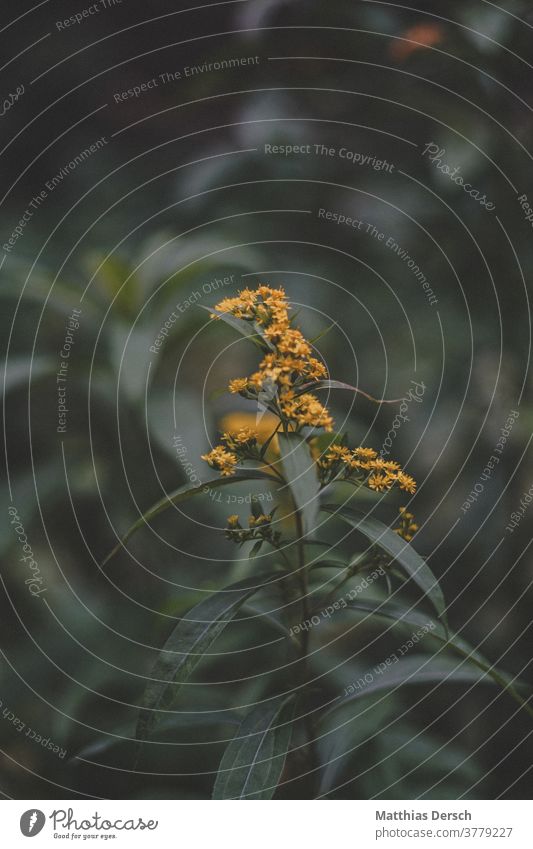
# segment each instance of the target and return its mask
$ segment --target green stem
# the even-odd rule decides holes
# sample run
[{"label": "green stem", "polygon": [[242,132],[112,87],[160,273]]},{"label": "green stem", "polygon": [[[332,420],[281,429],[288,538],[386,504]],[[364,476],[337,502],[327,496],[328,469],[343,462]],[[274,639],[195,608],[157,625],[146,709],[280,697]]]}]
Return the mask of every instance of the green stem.
[{"label": "green stem", "polygon": [[277,478],[280,482],[285,484],[285,481],[283,477],[279,471],[269,462],[264,459],[260,461],[269,468],[275,474]]},{"label": "green stem", "polygon": [[284,561],[290,571],[292,571],[292,565],[287,556],[281,547],[271,542],[270,545],[271,543],[272,548],[280,554]]},{"label": "green stem", "polygon": [[[297,531],[298,572],[301,590],[302,620],[304,622],[310,617],[310,611],[307,568],[305,562],[305,553],[303,537],[304,533],[302,519],[300,511],[295,507],[295,516]],[[304,658],[308,655],[309,633],[305,629],[302,636],[302,657]]]},{"label": "green stem", "polygon": [[[305,562],[304,531],[301,513],[295,506],[296,528],[297,526],[298,566],[301,590],[302,614],[302,621],[304,622],[310,619],[311,613],[309,598],[308,568]],[[319,762],[316,748],[314,723],[311,714],[307,711],[304,721],[309,764],[310,792],[314,798],[314,779],[316,766]],[[305,627],[302,632],[301,652],[302,670],[302,677],[304,684],[308,682],[308,674],[309,630]]]}]

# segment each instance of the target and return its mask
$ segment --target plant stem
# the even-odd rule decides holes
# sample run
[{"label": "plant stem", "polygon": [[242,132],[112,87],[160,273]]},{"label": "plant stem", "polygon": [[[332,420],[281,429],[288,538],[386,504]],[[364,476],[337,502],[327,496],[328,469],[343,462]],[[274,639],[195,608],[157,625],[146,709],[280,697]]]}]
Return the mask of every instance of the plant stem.
[{"label": "plant stem", "polygon": [[[302,623],[311,617],[311,611],[309,599],[308,568],[305,562],[304,531],[301,513],[295,506],[295,512],[297,532],[298,564],[301,592]],[[306,712],[304,719],[305,732],[307,740],[307,746],[309,766],[309,775],[311,791],[310,795],[314,798],[314,779],[316,766],[318,762],[315,740],[315,732],[311,712]],[[309,630],[305,627],[302,631],[301,651],[302,671],[302,679],[305,686],[308,681]]]},{"label": "plant stem", "polygon": [[283,550],[280,546],[273,543],[271,543],[272,546],[276,552],[280,554],[288,568],[288,569],[292,571],[292,565],[289,560],[287,556]]},{"label": "plant stem", "polygon": [[270,468],[272,472],[276,475],[277,479],[282,483],[285,484],[285,481],[283,477],[279,471],[269,462],[264,459],[260,461],[269,468]]},{"label": "plant stem", "polygon": [[[295,515],[297,531],[298,572],[301,590],[302,622],[305,622],[310,617],[310,612],[307,568],[305,562],[305,554],[303,536],[304,532],[302,519],[300,511],[295,506]],[[308,653],[309,636],[307,630],[304,630],[302,638],[302,657],[305,658]]]}]

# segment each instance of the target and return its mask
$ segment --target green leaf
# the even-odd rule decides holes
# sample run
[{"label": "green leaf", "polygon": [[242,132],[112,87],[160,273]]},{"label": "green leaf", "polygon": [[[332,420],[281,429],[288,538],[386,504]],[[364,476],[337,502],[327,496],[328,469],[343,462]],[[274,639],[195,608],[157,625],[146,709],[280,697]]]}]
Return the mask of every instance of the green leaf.
[{"label": "green leaf", "polygon": [[[239,725],[239,718],[235,711],[227,711],[222,715],[213,713],[173,716],[164,719],[157,726],[158,736],[162,737],[178,730],[186,737],[188,745],[194,739],[191,732],[197,731],[204,737],[206,728],[221,727],[228,727],[228,737]],[[129,723],[118,727],[111,732],[106,732],[85,745],[76,753],[75,758],[91,760],[96,757],[100,757],[117,749],[136,745],[138,742],[133,735],[134,731]]]},{"label": "green leaf", "polygon": [[0,394],[3,395],[5,387],[5,393],[22,388],[29,389],[30,371],[31,373],[31,388],[40,379],[54,373],[57,369],[57,365],[52,358],[44,357],[35,357],[32,359],[28,356],[12,356],[6,361],[5,370],[5,374],[0,385]]},{"label": "green leaf", "polygon": [[377,399],[360,389],[349,384],[335,380],[326,379],[308,383],[299,387],[296,393],[298,396],[305,393],[326,389],[336,389],[347,390],[360,395],[375,403],[382,404],[399,404],[404,399]]},{"label": "green leaf", "polygon": [[375,602],[370,600],[361,599],[347,602],[348,609],[356,610],[394,621],[397,625],[408,625],[418,628],[426,625],[431,627],[428,635],[458,651],[462,655],[488,664],[488,661],[462,638],[456,634],[448,633],[440,621],[433,619],[426,614],[416,610],[405,608],[397,603],[387,602]]},{"label": "green leaf", "polygon": [[215,489],[229,485],[257,479],[268,480],[278,485],[277,481],[273,477],[258,470],[249,470],[244,474],[215,479],[196,486],[185,484],[172,492],[157,502],[142,515],[126,532],[121,538],[119,542],[106,557],[102,563],[102,569],[125,544],[136,531],[148,523],[157,516],[175,504],[185,501],[194,496]]},{"label": "green leaf", "polygon": [[290,743],[295,700],[293,696],[286,699],[279,699],[258,705],[245,717],[233,740],[226,749],[222,758],[213,793],[213,799],[240,799],[249,798],[265,800],[273,797],[281,775]]},{"label": "green leaf", "polygon": [[338,322],[334,322],[325,328],[315,336],[309,340],[310,344],[313,345],[318,341],[325,336],[335,327],[340,326],[336,323]]},{"label": "green leaf", "polygon": [[291,491],[295,505],[302,518],[304,536],[309,536],[316,528],[319,505],[319,485],[315,463],[311,456],[309,448],[304,437],[298,434],[291,433],[287,434],[279,433],[278,438],[282,465],[285,479]]},{"label": "green leaf", "polygon": [[228,313],[224,313],[220,312],[215,309],[203,305],[199,305],[213,316],[221,320],[237,331],[243,336],[249,339],[262,349],[268,348],[272,349],[273,347],[262,335],[254,323],[240,319]]},{"label": "green leaf", "polygon": [[[486,683],[492,682],[485,672],[475,667],[447,656],[418,654],[416,656],[401,658],[389,665],[381,672],[376,671],[376,668],[354,674],[355,680],[347,685],[345,692],[324,714],[324,717],[344,706],[360,698],[372,695],[378,691],[395,688],[407,684],[416,684],[437,683],[443,681],[450,683],[467,682],[478,683],[482,681]],[[364,674],[370,674],[371,680],[367,682]]]},{"label": "green leaf", "polygon": [[136,731],[136,736],[139,741],[144,741],[151,735],[162,713],[168,712],[175,699],[180,687],[189,677],[195,667],[213,643],[235,616],[242,605],[269,581],[278,580],[283,577],[282,573],[270,573],[266,575],[257,575],[230,586],[214,594],[191,609],[186,616],[175,626],[162,649],[151,673],[151,679],[143,694]]},{"label": "green leaf", "polygon": [[344,435],[345,434],[332,432],[330,433],[323,433],[313,437],[312,440],[314,452],[315,452],[321,457],[330,449],[332,445],[343,445]]},{"label": "green leaf", "polygon": [[373,518],[358,514],[349,508],[343,507],[338,508],[333,505],[326,505],[323,509],[337,516],[357,530],[390,555],[403,569],[429,599],[433,605],[439,617],[446,627],[445,601],[440,587],[434,575],[423,559],[412,547],[397,534],[381,522]]},{"label": "green leaf", "polygon": [[[425,625],[434,625],[427,635],[436,639],[446,647],[451,649],[489,675],[493,681],[505,690],[522,706],[527,708],[526,701],[517,691],[508,673],[496,668],[478,650],[473,648],[468,642],[458,635],[447,631],[442,624],[415,610],[406,609],[396,603],[386,602],[380,603],[362,599],[355,601],[350,601],[347,605],[348,609],[352,609],[393,620],[397,625],[410,625],[416,627],[421,627]],[[521,681],[513,682],[530,691]]]}]

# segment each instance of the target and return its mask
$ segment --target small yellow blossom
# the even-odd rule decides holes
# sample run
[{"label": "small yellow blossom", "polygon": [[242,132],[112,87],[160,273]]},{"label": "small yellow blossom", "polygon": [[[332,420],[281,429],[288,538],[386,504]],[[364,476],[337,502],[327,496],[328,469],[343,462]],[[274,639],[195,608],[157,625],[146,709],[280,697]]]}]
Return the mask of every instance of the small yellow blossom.
[{"label": "small yellow blossom", "polygon": [[350,457],[350,450],[343,446],[336,444],[332,444],[328,449],[325,455],[325,459],[332,462],[339,461],[349,462]]},{"label": "small yellow blossom", "polygon": [[261,514],[256,517],[250,514],[249,521],[249,525],[251,528],[260,527],[271,523],[273,517],[269,514]]},{"label": "small yellow blossom", "polygon": [[229,388],[230,393],[235,394],[240,393],[246,390],[248,382],[248,378],[237,378],[230,381]]},{"label": "small yellow blossom", "polygon": [[235,474],[235,466],[237,465],[238,459],[234,453],[226,450],[223,446],[218,446],[210,452],[201,456],[202,459],[207,462],[209,466],[219,471],[223,477],[228,477]]},{"label": "small yellow blossom", "polygon": [[409,543],[412,539],[414,534],[418,530],[418,526],[414,521],[414,515],[407,511],[405,507],[399,507],[400,519],[400,525],[394,529],[395,533],[396,533]]},{"label": "small yellow blossom", "polygon": [[368,479],[368,486],[372,489],[379,492],[389,490],[394,483],[394,478],[392,478],[386,474],[377,473],[371,475]]},{"label": "small yellow blossom", "polygon": [[411,494],[414,494],[416,490],[416,483],[414,479],[409,475],[403,472],[399,472],[396,477],[399,487],[403,490]]},{"label": "small yellow blossom", "polygon": [[280,403],[281,409],[283,413],[291,422],[295,422],[297,426],[323,427],[328,432],[333,431],[333,420],[327,409],[321,404],[315,396],[310,393],[306,393],[296,398],[288,397],[289,393],[282,397]]},{"label": "small yellow blossom", "polygon": [[354,457],[360,459],[364,459],[368,460],[377,458],[377,452],[373,449],[361,446],[354,449],[353,452]]},{"label": "small yellow blossom", "polygon": [[237,430],[224,432],[222,436],[222,440],[230,450],[235,451],[241,449],[253,447],[257,442],[258,435],[256,430],[246,426],[243,426]]}]

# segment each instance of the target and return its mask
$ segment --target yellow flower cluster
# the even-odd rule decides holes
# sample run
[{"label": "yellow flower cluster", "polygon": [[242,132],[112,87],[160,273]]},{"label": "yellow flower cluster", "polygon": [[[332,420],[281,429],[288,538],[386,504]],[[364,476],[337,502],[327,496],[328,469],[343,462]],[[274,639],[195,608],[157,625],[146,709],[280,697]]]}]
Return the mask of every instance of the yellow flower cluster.
[{"label": "yellow flower cluster", "polygon": [[257,432],[249,427],[244,426],[235,431],[223,433],[222,440],[229,450],[236,451],[241,451],[253,448],[257,443]]},{"label": "yellow flower cluster", "polygon": [[257,515],[250,514],[248,521],[249,528],[244,528],[240,523],[238,515],[233,514],[228,517],[225,532],[226,538],[238,544],[254,541],[257,552],[264,542],[268,542],[275,547],[280,544],[281,536],[279,531],[274,531],[272,527],[273,513],[265,514],[257,512]]},{"label": "yellow flower cluster", "polygon": [[362,478],[368,487],[379,492],[390,490],[395,484],[401,489],[411,494],[416,491],[416,483],[414,479],[403,471],[398,463],[394,461],[387,461],[380,458],[375,450],[361,446],[352,450],[342,445],[332,444],[317,462],[321,479],[326,482],[333,478],[342,477],[346,478],[354,475],[358,478]]},{"label": "yellow flower cluster", "polygon": [[201,456],[211,467],[219,471],[224,478],[235,474],[235,469],[240,459],[256,459],[257,432],[248,427],[242,427],[234,432],[225,432],[221,438],[222,445],[216,447],[208,453]]},{"label": "yellow flower cluster", "polygon": [[411,541],[419,526],[414,521],[414,515],[407,511],[405,507],[399,507],[400,519],[400,525],[393,530],[407,542]]},{"label": "yellow flower cluster", "polygon": [[327,378],[327,371],[323,363],[313,356],[311,346],[299,330],[291,326],[287,296],[282,288],[276,289],[266,286],[260,286],[254,291],[245,288],[237,297],[224,299],[215,308],[218,313],[228,313],[237,318],[253,323],[265,353],[257,371],[248,377],[232,379],[229,384],[229,392],[249,398],[258,399],[276,413],[295,431],[304,426],[325,428],[328,432],[333,429],[333,421],[327,409],[309,392],[298,392],[304,385]]},{"label": "yellow flower cluster", "polygon": [[217,446],[210,452],[201,456],[201,459],[205,460],[211,468],[219,471],[223,477],[228,477],[235,474],[235,468],[238,462],[238,457],[232,452],[228,451],[222,446]]}]

